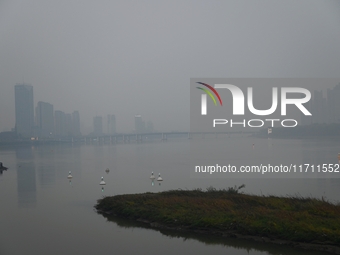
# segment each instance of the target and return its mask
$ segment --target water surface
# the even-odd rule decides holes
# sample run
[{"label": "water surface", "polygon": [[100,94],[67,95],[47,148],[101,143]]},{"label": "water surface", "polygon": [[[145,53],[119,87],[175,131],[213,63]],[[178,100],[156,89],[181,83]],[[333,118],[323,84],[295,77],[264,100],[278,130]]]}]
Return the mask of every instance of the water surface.
[{"label": "water surface", "polygon": [[[190,172],[190,141],[184,138],[165,141],[151,141],[135,144],[77,144],[4,147],[0,147],[0,159],[9,169],[0,175],[0,199],[1,203],[0,220],[0,254],[96,254],[100,253],[137,254],[212,254],[319,254],[314,252],[302,251],[282,246],[232,239],[171,231],[149,229],[146,225],[118,219],[111,221],[96,213],[93,207],[98,199],[104,196],[129,193],[154,192],[172,189],[185,189],[200,188],[205,189],[210,186],[224,188],[245,183],[244,192],[256,194],[295,195],[324,197],[332,201],[339,201],[340,182],[338,178],[267,179],[255,178],[193,178]],[[238,143],[241,152],[246,154],[254,143],[260,156],[279,154],[283,163],[291,163],[292,157],[311,160],[316,163],[336,158],[340,148],[335,141],[327,140],[302,141],[298,140],[273,140],[269,149],[268,140],[243,137],[219,138],[218,144],[214,138],[194,139],[196,146],[212,146],[216,149],[233,151]],[[161,185],[152,186],[149,178],[152,171],[156,174],[160,173],[164,180]],[[106,183],[103,192],[99,183],[102,176]],[[70,170],[73,177],[71,182],[66,178]],[[236,160],[244,160],[241,156],[235,155]],[[104,172],[106,168],[110,169],[109,173]]]}]

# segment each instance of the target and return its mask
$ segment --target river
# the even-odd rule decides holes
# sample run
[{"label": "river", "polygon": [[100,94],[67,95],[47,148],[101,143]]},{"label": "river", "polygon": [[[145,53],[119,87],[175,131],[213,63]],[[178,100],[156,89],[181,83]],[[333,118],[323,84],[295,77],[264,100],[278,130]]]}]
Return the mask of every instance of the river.
[{"label": "river", "polygon": [[[339,201],[340,179],[332,177],[315,175],[296,178],[292,175],[287,178],[263,178],[259,175],[255,178],[229,178],[228,174],[215,178],[211,175],[198,175],[193,173],[190,149],[210,146],[214,147],[214,151],[225,152],[229,161],[236,163],[252,157],[259,163],[265,159],[279,159],[282,164],[308,162],[312,164],[337,163],[337,155],[340,150],[340,145],[334,140],[305,140],[261,139],[236,136],[219,138],[211,137],[194,137],[191,141],[185,138],[169,139],[165,141],[146,141],[138,143],[100,144],[71,144],[0,147],[0,160],[9,169],[0,175],[0,199],[1,203],[0,220],[0,254],[106,254],[110,253],[123,254],[202,254],[322,254],[317,252],[303,251],[283,246],[248,241],[172,231],[162,231],[151,229],[145,225],[114,218],[110,221],[95,212],[93,207],[98,199],[104,196],[129,193],[154,192],[172,189],[185,189],[200,188],[205,189],[209,187],[224,188],[243,184],[247,185],[241,192],[263,195],[300,196],[309,196],[327,199],[333,202]],[[152,171],[156,174],[160,173],[164,181],[153,185],[149,178]],[[102,188],[99,184],[102,176],[107,184]],[[70,170],[73,179],[66,179]],[[106,168],[110,169],[109,173],[104,172]]]}]

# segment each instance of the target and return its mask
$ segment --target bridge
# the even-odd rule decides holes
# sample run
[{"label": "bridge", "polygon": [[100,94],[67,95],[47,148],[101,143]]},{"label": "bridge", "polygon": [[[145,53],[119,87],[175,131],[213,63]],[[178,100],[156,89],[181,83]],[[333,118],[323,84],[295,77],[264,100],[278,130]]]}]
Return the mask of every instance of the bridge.
[{"label": "bridge", "polygon": [[93,136],[85,136],[78,138],[71,138],[72,142],[83,142],[88,143],[97,142],[108,143],[106,142],[115,143],[122,143],[120,142],[126,143],[133,142],[152,141],[157,140],[166,141],[169,139],[182,138],[191,139],[195,137],[201,137],[203,138],[210,135],[214,135],[216,138],[227,135],[244,135],[253,134],[257,132],[243,131],[231,131],[229,132],[164,132],[142,133],[123,133],[111,135]]},{"label": "bridge", "polygon": [[169,139],[187,139],[198,138],[213,137],[217,138],[225,136],[234,136],[236,135],[241,136],[245,135],[254,134],[258,132],[243,131],[211,132],[190,132],[186,131],[184,132],[164,132],[142,133],[118,133],[113,135],[89,136],[72,137],[50,138],[33,137],[30,139],[14,139],[7,141],[0,141],[0,145],[21,145],[25,144],[32,145],[56,143],[83,143],[87,144],[96,143],[128,143],[148,141],[166,141]]}]

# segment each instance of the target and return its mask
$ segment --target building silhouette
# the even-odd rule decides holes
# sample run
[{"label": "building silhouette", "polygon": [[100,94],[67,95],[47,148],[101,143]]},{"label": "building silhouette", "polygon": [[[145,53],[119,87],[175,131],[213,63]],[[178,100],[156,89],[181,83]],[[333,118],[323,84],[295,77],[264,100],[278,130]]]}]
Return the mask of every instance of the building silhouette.
[{"label": "building silhouette", "polygon": [[114,135],[116,132],[116,122],[115,115],[108,115],[107,118],[108,118],[107,125],[107,129],[108,135]]},{"label": "building silhouette", "polygon": [[340,83],[332,89],[327,89],[326,93],[324,98],[323,90],[315,90],[314,89],[312,99],[308,102],[303,105],[312,112],[312,116],[305,116],[301,114],[301,125],[318,124],[325,124],[340,123]]},{"label": "building silhouette", "polygon": [[18,137],[27,138],[31,137],[33,135],[34,121],[34,111],[33,90],[33,86],[28,84],[16,84],[15,87],[15,130],[18,136]]},{"label": "building silhouette", "polygon": [[142,119],[142,116],[140,115],[135,115],[135,131],[137,134],[144,133],[145,133],[145,123]]},{"label": "building silhouette", "polygon": [[75,110],[72,114],[63,112],[63,111],[58,110],[56,111],[55,112],[55,137],[58,138],[73,137],[77,137],[81,136],[80,127],[80,121],[79,112]]},{"label": "building silhouette", "polygon": [[80,116],[78,111],[74,111],[72,114],[72,135],[76,137],[77,137],[81,136],[80,125]]},{"label": "building silhouette", "polygon": [[53,105],[49,103],[43,102],[42,103],[41,101],[37,103],[36,112],[36,120],[37,132],[37,136],[43,138],[50,138],[54,136],[54,114]]},{"label": "building silhouette", "polygon": [[64,112],[59,110],[56,110],[55,113],[55,137],[58,138],[65,137],[66,135],[66,116]]},{"label": "building silhouette", "polygon": [[340,95],[340,83],[337,85],[332,89],[328,89],[327,92],[327,100],[328,118],[328,123],[339,123],[340,121],[340,99],[339,101]]}]

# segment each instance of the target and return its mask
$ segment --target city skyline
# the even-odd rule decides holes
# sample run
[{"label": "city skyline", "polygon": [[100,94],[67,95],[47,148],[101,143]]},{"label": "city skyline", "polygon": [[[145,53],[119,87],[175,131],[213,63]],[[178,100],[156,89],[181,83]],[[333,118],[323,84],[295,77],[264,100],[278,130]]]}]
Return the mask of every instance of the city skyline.
[{"label": "city skyline", "polygon": [[29,84],[16,84],[14,88],[15,92],[15,124],[14,129],[18,135],[24,138],[28,138],[33,135],[34,125],[34,101],[33,86]]},{"label": "city skyline", "polygon": [[190,78],[205,77],[293,78],[298,77],[314,78],[321,77],[337,78],[340,65],[339,3],[332,1],[236,1],[216,1],[212,4],[190,1],[147,2],[143,4],[136,1],[108,1],[102,4],[89,1],[81,5],[71,0],[67,5],[56,2],[33,0],[34,4],[20,0],[14,1],[1,1],[0,44],[0,75],[1,79],[0,108],[0,131],[10,130],[14,125],[13,85],[18,82],[31,83],[35,89],[34,100],[52,103],[55,109],[67,112],[77,109],[81,114],[81,127],[84,134],[92,131],[92,116],[115,114],[117,121],[117,132],[134,129],[134,115],[141,114],[143,118],[157,120],[157,130],[173,131],[189,129],[189,88]]},{"label": "city skyline", "polygon": [[340,123],[340,101],[337,99],[340,98],[340,83],[331,88],[327,88],[323,94],[323,90],[314,90],[312,93],[312,99],[306,103],[306,107],[311,110],[312,116],[301,115],[301,125],[318,124],[323,124]]},{"label": "city skyline", "polygon": [[[34,108],[34,85],[22,83],[14,85],[15,92],[16,116],[15,114],[16,122],[15,127],[11,128],[12,131],[16,131],[19,137],[25,138],[44,139],[49,138],[51,139],[69,137],[78,137],[82,135],[80,114],[78,110],[76,110],[71,113],[66,113],[60,110],[54,110],[54,106],[50,102],[38,101]],[[114,114],[108,114],[106,122],[107,123],[106,132],[104,132],[103,119],[100,115],[93,116],[93,130],[84,135],[91,135],[100,136],[105,134],[109,135],[113,135],[117,133],[116,118]],[[154,127],[152,121],[148,120],[146,124],[141,118],[142,115],[135,115],[135,127],[130,133],[134,132],[137,133],[154,132]],[[136,116],[140,116],[140,121],[136,120]]]},{"label": "city skyline", "polygon": [[[75,111],[68,113],[58,110],[53,110],[53,105],[47,102],[39,101],[35,108],[35,115],[33,115],[33,124],[30,129],[28,124],[25,127],[22,123],[32,123],[32,101],[34,105],[34,99],[33,86],[29,84],[15,84],[16,120],[16,126],[11,130],[19,130],[18,134],[24,137],[34,136],[43,138],[74,137],[81,136],[83,132],[81,130],[81,121],[79,111]],[[313,113],[311,117],[304,116],[300,116],[299,125],[305,125],[319,123],[336,123],[340,121],[340,103],[337,99],[340,95],[340,83],[331,88],[324,88],[325,94],[322,90],[313,90],[311,99],[306,105]],[[99,115],[93,117],[93,130],[83,135],[93,135],[100,136],[105,134],[112,135],[117,133],[116,124],[116,118],[114,114],[107,114],[106,129],[104,132],[103,118]],[[127,133],[149,133],[154,132],[153,122],[143,120],[141,115],[137,114],[134,118],[134,129]]]}]

